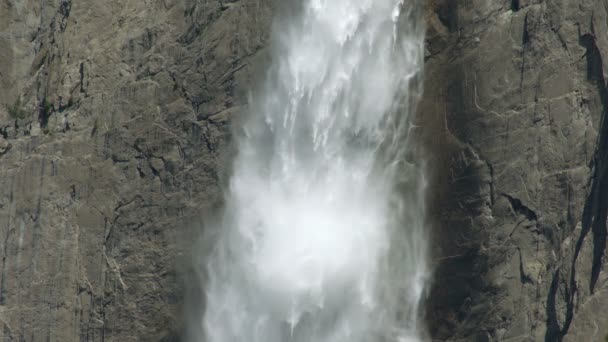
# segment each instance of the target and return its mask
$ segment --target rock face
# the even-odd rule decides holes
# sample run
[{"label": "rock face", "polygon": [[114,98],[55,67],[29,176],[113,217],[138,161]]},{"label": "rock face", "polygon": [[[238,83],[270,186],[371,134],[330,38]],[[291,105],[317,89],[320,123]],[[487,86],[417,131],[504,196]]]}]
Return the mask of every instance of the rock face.
[{"label": "rock face", "polygon": [[222,201],[219,181],[222,171],[220,152],[229,132],[227,119],[242,105],[236,84],[247,84],[251,71],[250,62],[263,47],[270,20],[270,1],[199,1],[163,0],[141,1],[1,0],[0,5],[0,231],[0,340],[5,341],[179,341],[183,291],[175,268],[184,248],[178,243],[192,220]]},{"label": "rock face", "polygon": [[[0,335],[3,341],[183,341],[182,306],[185,286],[177,266],[189,247],[180,242],[193,224],[221,205],[221,181],[225,171],[230,122],[246,104],[244,91],[251,86],[253,65],[262,65],[273,9],[272,0],[156,0],[144,1],[0,0],[0,291]],[[436,273],[426,313],[434,339],[445,341],[599,341],[608,331],[608,284],[604,270],[608,200],[608,94],[605,71],[608,67],[608,0],[429,0],[425,95],[420,106],[421,140],[428,153],[432,180],[429,197],[435,233],[433,262]]]},{"label": "rock face", "polygon": [[435,257],[436,275],[428,310],[429,322],[436,339],[461,341],[601,341],[608,331],[608,282],[604,272],[608,185],[608,139],[606,71],[608,67],[608,0],[449,1],[435,1],[429,8],[425,95],[420,108],[421,119],[429,131],[422,133],[433,158],[435,185],[430,201],[435,208],[431,216],[437,218],[434,244],[438,246]]}]

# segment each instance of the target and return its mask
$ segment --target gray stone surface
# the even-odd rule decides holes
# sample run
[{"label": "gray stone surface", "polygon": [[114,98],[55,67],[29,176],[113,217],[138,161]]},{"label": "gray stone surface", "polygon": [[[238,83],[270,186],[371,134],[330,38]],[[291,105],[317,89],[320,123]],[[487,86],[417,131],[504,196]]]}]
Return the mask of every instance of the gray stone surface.
[{"label": "gray stone surface", "polygon": [[188,249],[180,242],[199,217],[220,204],[221,150],[230,129],[226,117],[242,106],[240,85],[246,85],[251,75],[250,61],[260,52],[267,35],[270,15],[269,1],[200,1],[164,0],[136,1],[56,0],[52,1],[4,0],[0,2],[0,256],[0,341],[177,341],[181,337],[183,290],[177,267],[180,254]]},{"label": "gray stone surface", "polygon": [[608,284],[604,272],[608,185],[606,140],[608,136],[606,74],[608,59],[607,0],[436,1],[429,7],[425,95],[420,108],[420,119],[427,130],[421,134],[432,157],[433,189],[430,199],[435,226],[435,256],[436,275],[427,313],[432,333],[437,340],[468,341],[601,341],[608,332]]}]

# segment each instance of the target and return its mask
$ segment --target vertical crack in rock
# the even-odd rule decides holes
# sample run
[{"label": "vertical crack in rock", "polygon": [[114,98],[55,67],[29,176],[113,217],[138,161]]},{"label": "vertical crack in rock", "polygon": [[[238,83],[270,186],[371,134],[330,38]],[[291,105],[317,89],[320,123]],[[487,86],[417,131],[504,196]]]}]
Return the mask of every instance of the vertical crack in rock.
[{"label": "vertical crack in rock", "polygon": [[547,330],[545,336],[545,342],[549,342],[560,341],[563,336],[561,332],[562,331],[558,321],[557,304],[556,305],[557,298],[557,294],[559,287],[560,273],[558,269],[554,274],[552,278],[551,284],[547,298],[546,314],[547,316]]},{"label": "vertical crack in rock", "polygon": [[520,281],[522,285],[529,284],[534,284],[534,282],[530,276],[526,273],[524,268],[522,252],[521,253],[521,248],[517,247],[517,248],[519,255],[519,263]]},{"label": "vertical crack in rock", "polygon": [[79,72],[80,84],[79,82],[80,89],[80,93],[85,93],[84,78],[84,63],[80,63],[79,68]]},{"label": "vertical crack in rock", "polygon": [[70,0],[61,0],[60,6],[59,9],[59,14],[61,15],[60,22],[60,31],[63,32],[66,30],[71,9],[72,4]]},{"label": "vertical crack in rock", "polygon": [[54,108],[52,104],[47,101],[46,97],[41,100],[38,111],[38,118],[40,123],[40,127],[42,128],[46,128],[48,126],[48,122],[50,117],[54,110]]}]

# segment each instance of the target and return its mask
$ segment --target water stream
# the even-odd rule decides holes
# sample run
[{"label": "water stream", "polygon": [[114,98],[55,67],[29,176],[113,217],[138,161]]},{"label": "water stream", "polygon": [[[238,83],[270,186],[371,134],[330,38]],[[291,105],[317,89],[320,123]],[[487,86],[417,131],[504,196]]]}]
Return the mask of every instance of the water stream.
[{"label": "water stream", "polygon": [[424,180],[420,163],[411,152],[413,126],[411,121],[420,87],[424,48],[421,4],[413,0],[300,0],[284,4],[273,25],[272,60],[264,80],[252,92],[249,110],[235,137],[238,149],[226,198],[226,208],[219,236],[207,261],[206,308],[202,320],[205,332],[199,340],[209,342],[319,342],[420,341],[423,335],[420,320],[420,305],[427,277],[427,238],[424,225]]}]

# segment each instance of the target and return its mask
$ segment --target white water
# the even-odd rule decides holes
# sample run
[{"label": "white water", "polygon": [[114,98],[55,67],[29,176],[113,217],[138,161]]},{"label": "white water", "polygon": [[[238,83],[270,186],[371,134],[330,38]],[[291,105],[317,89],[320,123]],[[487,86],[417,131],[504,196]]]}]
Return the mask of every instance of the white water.
[{"label": "white water", "polygon": [[199,340],[210,342],[325,342],[420,341],[419,305],[426,280],[426,240],[423,223],[423,182],[418,168],[403,158],[408,149],[409,117],[412,113],[417,94],[423,55],[423,31],[418,5],[412,0],[301,0],[298,5],[287,5],[274,26],[272,61],[265,81],[252,91],[250,110],[237,138],[238,151],[227,197],[226,213],[213,251],[207,260],[206,308],[203,319],[204,336]]}]

